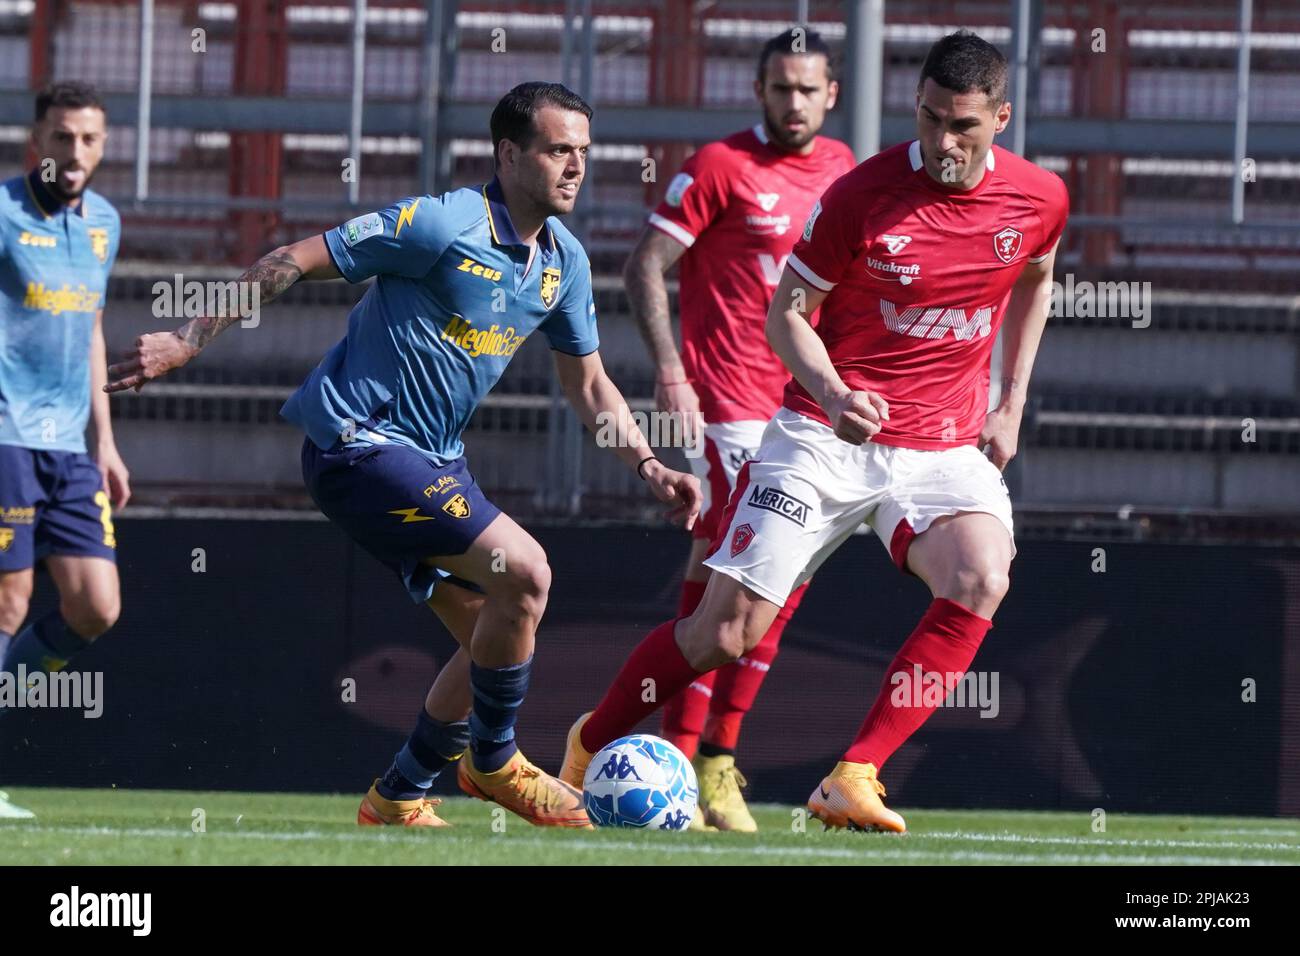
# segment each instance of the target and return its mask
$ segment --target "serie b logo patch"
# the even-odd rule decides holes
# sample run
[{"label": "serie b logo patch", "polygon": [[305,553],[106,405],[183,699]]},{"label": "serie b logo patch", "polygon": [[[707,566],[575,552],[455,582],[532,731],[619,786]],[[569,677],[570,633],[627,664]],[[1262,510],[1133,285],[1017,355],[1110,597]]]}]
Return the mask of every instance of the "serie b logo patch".
[{"label": "serie b logo patch", "polygon": [[1011,227],[1006,227],[994,236],[995,254],[1005,263],[1010,264],[1016,257],[1020,249],[1023,237],[1021,232]]},{"label": "serie b logo patch", "polygon": [[730,545],[730,553],[731,557],[735,557],[744,551],[750,544],[755,537],[755,533],[750,524],[746,523],[736,528],[733,533]]},{"label": "serie b logo patch", "polygon": [[546,308],[550,308],[554,303],[561,280],[561,273],[559,269],[552,267],[546,267],[541,274],[540,291],[541,301]]}]

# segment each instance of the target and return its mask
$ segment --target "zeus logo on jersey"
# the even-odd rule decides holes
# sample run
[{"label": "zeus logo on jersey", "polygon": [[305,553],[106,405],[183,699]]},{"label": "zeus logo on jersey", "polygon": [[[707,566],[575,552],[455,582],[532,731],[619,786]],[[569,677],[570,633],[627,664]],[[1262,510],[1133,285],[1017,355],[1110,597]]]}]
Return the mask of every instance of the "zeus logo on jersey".
[{"label": "zeus logo on jersey", "polygon": [[747,502],[750,506],[773,512],[784,517],[804,528],[810,508],[809,505],[785,493],[779,489],[762,486],[755,486]]},{"label": "zeus logo on jersey", "polygon": [[462,263],[457,267],[457,271],[466,272],[472,275],[484,278],[493,281],[499,281],[502,277],[502,272],[483,265],[468,257],[462,257]]},{"label": "zeus logo on jersey", "polygon": [[911,306],[900,312],[894,303],[881,299],[880,303],[881,311],[886,327],[891,331],[919,338],[939,339],[945,337],[950,329],[956,340],[967,340],[990,335],[993,307],[978,308],[971,317],[962,308]]},{"label": "zeus logo on jersey", "polygon": [[28,245],[40,248],[48,248],[52,249],[57,247],[57,236],[40,236],[27,231],[21,231],[18,244],[26,246]]}]

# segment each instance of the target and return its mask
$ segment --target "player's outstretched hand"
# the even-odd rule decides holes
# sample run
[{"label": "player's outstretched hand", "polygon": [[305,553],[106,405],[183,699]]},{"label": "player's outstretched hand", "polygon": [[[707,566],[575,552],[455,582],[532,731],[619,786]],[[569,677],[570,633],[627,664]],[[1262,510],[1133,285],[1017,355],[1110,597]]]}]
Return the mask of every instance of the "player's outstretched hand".
[{"label": "player's outstretched hand", "polygon": [[825,409],[837,437],[854,445],[860,445],[869,440],[881,430],[882,422],[889,419],[888,403],[878,394],[868,391],[851,391],[832,399]]},{"label": "player's outstretched hand", "polygon": [[656,459],[648,463],[644,469],[645,478],[655,496],[661,501],[675,506],[669,513],[669,519],[675,524],[681,524],[688,530],[692,529],[699,515],[702,503],[702,493],[699,480],[693,475],[669,469]]},{"label": "player's outstretched hand", "polygon": [[123,361],[109,366],[107,383],[103,389],[110,393],[132,388],[138,392],[145,384],[188,362],[198,351],[173,332],[159,332],[143,335],[137,339],[133,350]]},{"label": "player's outstretched hand", "polygon": [[986,450],[987,456],[999,470],[1003,470],[1017,453],[1021,416],[1018,412],[1006,409],[999,408],[988,414],[979,437],[979,447]]}]

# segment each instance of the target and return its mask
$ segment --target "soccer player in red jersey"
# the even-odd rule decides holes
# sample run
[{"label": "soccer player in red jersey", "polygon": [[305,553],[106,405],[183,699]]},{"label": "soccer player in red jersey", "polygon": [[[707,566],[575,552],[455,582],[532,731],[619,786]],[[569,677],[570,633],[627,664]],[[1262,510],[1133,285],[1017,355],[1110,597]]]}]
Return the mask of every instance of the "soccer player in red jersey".
[{"label": "soccer player in red jersey", "polygon": [[[625,286],[656,368],[656,406],[690,424],[695,450],[703,424],[703,454],[689,458],[705,492],[704,514],[696,524],[678,614],[691,615],[702,598],[709,572],[702,563],[743,463],[754,456],[768,421],[779,407],[789,372],[767,343],[762,330],[772,295],[809,210],[830,184],[856,165],[848,145],[818,134],[838,95],[831,50],[816,32],[790,30],[769,40],[761,50],[754,90],[764,114],[761,123],[695,151],[672,181],[624,269]],[[780,636],[806,589],[802,585],[792,593],[759,644],[719,671],[702,674],[663,707],[663,735],[693,759],[700,786],[700,810],[692,825],[751,831],[757,828],[740,791],[744,784],[734,758],[740,727],[777,652]],[[681,352],[674,342],[664,273],[680,260]]]},{"label": "soccer player in red jersey", "polygon": [[[591,752],[630,729],[658,704],[641,700],[643,686],[655,686],[660,701],[758,645],[787,599],[863,521],[869,521],[899,568],[923,580],[934,600],[889,667],[884,684],[852,744],[808,799],[810,812],[829,826],[904,832],[904,818],[884,805],[877,770],[925,721],[968,668],[1008,588],[1009,565],[1015,553],[1010,502],[1000,471],[1015,454],[1026,389],[1048,313],[1055,250],[1067,218],[1069,200],[1060,178],[991,143],[1010,121],[1006,61],[997,49],[972,33],[961,31],[938,40],[926,57],[917,91],[917,140],[883,151],[837,181],[815,207],[781,277],[767,320],[767,337],[794,377],[754,459],[743,468],[708,565],[713,571],[698,610],[657,627],[633,652],[596,710],[571,728],[561,779],[580,779]],[[999,328],[1004,332],[1001,403],[988,412],[989,358]],[[919,670],[925,685],[940,679],[943,695],[907,687]],[[807,318],[820,308],[820,323],[814,331]]]}]

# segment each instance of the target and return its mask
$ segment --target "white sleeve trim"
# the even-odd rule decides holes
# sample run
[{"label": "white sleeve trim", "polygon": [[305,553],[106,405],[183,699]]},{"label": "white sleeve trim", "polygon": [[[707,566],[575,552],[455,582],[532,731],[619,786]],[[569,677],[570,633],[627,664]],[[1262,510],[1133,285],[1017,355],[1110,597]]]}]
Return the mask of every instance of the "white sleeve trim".
[{"label": "white sleeve trim", "polygon": [[802,278],[821,291],[828,292],[835,288],[835,283],[829,282],[818,275],[792,253],[787,258],[787,265],[796,271]]},{"label": "white sleeve trim", "polygon": [[649,217],[649,224],[656,227],[681,243],[689,249],[697,238],[678,224],[656,213],[651,213]]},{"label": "white sleeve trim", "polygon": [[1044,261],[1050,256],[1050,252],[1038,257],[1030,257],[1027,261],[1031,263],[1039,263]]}]

